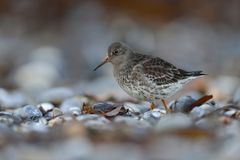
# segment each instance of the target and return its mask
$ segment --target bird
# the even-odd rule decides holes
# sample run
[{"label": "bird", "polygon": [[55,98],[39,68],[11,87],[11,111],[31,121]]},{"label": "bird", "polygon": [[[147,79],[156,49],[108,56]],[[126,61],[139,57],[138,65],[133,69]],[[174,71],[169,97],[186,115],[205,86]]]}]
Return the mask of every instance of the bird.
[{"label": "bird", "polygon": [[137,99],[141,101],[146,101],[151,103],[150,108],[152,109],[156,108],[156,102],[162,102],[165,109],[167,113],[172,112],[167,106],[165,99],[169,98],[182,88],[188,83],[194,79],[200,77],[204,75],[203,71],[188,71],[181,69],[166,61],[158,57],[150,55],[142,54],[134,50],[126,44],[122,42],[113,42],[108,48],[107,56],[104,59],[94,70],[95,71],[99,68],[105,64],[109,62],[113,65],[113,74],[120,87],[130,96]]}]

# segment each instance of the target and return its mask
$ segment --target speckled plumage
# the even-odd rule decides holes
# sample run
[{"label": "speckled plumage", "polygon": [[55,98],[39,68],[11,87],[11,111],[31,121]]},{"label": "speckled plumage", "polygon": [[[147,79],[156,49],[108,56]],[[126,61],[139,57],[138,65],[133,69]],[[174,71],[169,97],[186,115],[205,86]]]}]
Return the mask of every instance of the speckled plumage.
[{"label": "speckled plumage", "polygon": [[111,62],[113,64],[114,72],[114,76],[121,88],[131,96],[136,98],[142,100],[153,102],[157,100],[163,99],[167,98],[172,95],[180,89],[187,83],[193,79],[199,76],[204,75],[201,71],[196,71],[190,72],[180,69],[169,63],[165,61],[160,58],[142,54],[138,53],[127,46],[126,44],[118,42],[114,42],[108,49],[108,54],[107,58],[103,64],[99,65],[96,69],[102,65],[107,62]]}]

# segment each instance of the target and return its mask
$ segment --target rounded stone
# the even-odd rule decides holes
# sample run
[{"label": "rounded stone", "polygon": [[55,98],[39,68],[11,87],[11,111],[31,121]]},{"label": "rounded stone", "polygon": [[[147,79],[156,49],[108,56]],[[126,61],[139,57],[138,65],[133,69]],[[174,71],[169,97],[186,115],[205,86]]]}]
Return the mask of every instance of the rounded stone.
[{"label": "rounded stone", "polygon": [[34,120],[38,119],[43,116],[42,112],[39,110],[37,106],[33,105],[27,105],[14,111],[14,115],[19,117],[23,119],[30,120]]},{"label": "rounded stone", "polygon": [[53,104],[49,103],[42,103],[38,105],[37,106],[42,113],[45,114],[53,110],[54,106]]},{"label": "rounded stone", "polygon": [[88,99],[85,97],[77,96],[75,97],[69,98],[63,101],[63,102],[60,106],[60,108],[63,112],[65,114],[75,115],[76,116],[81,114],[81,110],[83,105],[87,103],[88,103]]},{"label": "rounded stone", "polygon": [[190,109],[189,107],[197,100],[195,99],[190,96],[184,96],[182,97],[181,97],[177,100],[176,101],[172,101],[169,105],[170,106],[169,108],[174,112],[186,112]]},{"label": "rounded stone", "polygon": [[164,114],[162,113],[160,109],[153,109],[155,110],[151,110],[147,112],[146,112],[142,115],[141,120],[144,120],[148,122],[153,125],[157,123]]},{"label": "rounded stone", "polygon": [[52,108],[54,109],[46,115],[49,116],[51,118],[57,117],[63,115],[63,113],[60,109],[55,107],[56,108]]}]

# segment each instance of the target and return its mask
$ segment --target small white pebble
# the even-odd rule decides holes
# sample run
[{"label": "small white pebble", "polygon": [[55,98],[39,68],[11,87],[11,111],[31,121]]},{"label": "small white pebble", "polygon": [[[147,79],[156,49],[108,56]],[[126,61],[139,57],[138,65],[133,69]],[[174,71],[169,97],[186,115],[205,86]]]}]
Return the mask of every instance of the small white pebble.
[{"label": "small white pebble", "polygon": [[236,110],[228,110],[230,111],[226,111],[224,114],[227,116],[233,116],[236,112]]},{"label": "small white pebble", "polygon": [[39,109],[44,111],[45,112],[49,112],[53,110],[54,106],[53,104],[49,103],[40,103],[42,104],[38,104],[37,106]]},{"label": "small white pebble", "polygon": [[160,118],[161,117],[161,113],[159,112],[155,112],[157,111],[153,112],[152,111],[152,116],[154,116],[156,118]]}]

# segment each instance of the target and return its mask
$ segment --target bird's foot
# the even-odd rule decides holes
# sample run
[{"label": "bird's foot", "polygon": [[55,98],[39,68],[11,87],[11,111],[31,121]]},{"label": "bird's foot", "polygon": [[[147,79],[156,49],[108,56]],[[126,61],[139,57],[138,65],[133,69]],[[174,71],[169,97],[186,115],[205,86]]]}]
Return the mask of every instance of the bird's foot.
[{"label": "bird's foot", "polygon": [[172,111],[169,107],[168,109],[166,102],[162,99],[161,100],[162,102],[167,114],[170,113],[172,113]]},{"label": "bird's foot", "polygon": [[152,111],[155,107],[156,109],[156,105],[153,103],[150,104],[150,108]]},{"label": "bird's foot", "polygon": [[[167,114],[172,112],[172,110],[168,108],[165,102],[165,100],[163,104],[163,105]],[[152,110],[158,107],[153,103],[150,104],[150,109]]]}]

